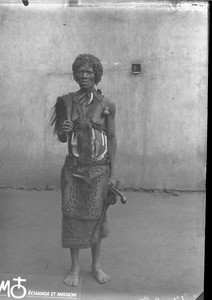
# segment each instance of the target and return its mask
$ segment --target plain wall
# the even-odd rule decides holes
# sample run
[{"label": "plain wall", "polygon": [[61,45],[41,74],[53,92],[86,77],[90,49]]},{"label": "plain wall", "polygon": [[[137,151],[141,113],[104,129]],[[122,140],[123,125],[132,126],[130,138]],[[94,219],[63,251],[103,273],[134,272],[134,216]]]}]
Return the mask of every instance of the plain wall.
[{"label": "plain wall", "polygon": [[[58,96],[79,89],[72,76],[72,64],[76,56],[81,53],[90,53],[96,55],[102,62],[104,69],[102,81],[98,86],[106,96],[116,103],[117,110],[116,123],[118,144],[117,157],[117,176],[123,187],[154,189],[176,189],[197,190],[205,188],[206,143],[207,133],[207,90],[208,20],[207,5],[187,10],[178,10],[168,4],[149,6],[89,7],[76,7],[33,5],[26,7],[22,5],[0,5],[0,136],[1,140],[0,161],[0,185],[59,185],[60,172],[67,150],[67,145],[60,143],[54,135],[50,123],[50,112]],[[135,75],[131,74],[131,65],[134,61],[141,63],[141,74]]]}]

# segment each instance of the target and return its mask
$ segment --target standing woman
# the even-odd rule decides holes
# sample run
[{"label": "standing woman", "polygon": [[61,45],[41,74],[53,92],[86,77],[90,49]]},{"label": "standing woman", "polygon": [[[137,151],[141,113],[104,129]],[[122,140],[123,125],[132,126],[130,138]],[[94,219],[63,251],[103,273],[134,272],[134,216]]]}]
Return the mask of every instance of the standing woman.
[{"label": "standing woman", "polygon": [[[54,129],[60,141],[64,143],[68,141],[68,145],[69,153],[66,157],[64,165],[61,174],[62,218],[62,246],[66,248],[70,248],[71,256],[71,269],[67,277],[65,278],[64,283],[71,286],[77,286],[79,278],[79,265],[78,256],[80,248],[91,248],[92,260],[92,272],[98,283],[105,283],[109,281],[110,277],[102,271],[100,264],[100,254],[101,238],[108,236],[108,229],[106,216],[101,224],[98,223],[104,204],[107,199],[107,193],[108,185],[116,186],[115,173],[115,158],[117,145],[115,131],[115,115],[116,111],[115,104],[102,95],[101,90],[96,90],[94,86],[100,82],[103,72],[102,64],[98,58],[89,54],[81,54],[75,60],[72,66],[73,74],[75,80],[79,85],[80,89],[76,92],[68,94],[58,98],[54,108],[54,115],[52,121],[52,126],[54,123]],[[96,235],[96,226],[100,224],[100,229]]]}]

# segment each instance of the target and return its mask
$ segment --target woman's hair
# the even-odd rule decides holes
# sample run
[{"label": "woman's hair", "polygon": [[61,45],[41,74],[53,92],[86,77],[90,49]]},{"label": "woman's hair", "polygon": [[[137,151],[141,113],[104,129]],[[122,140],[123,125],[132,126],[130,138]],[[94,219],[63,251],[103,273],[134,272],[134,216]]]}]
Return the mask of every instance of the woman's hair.
[{"label": "woman's hair", "polygon": [[97,85],[101,80],[101,78],[103,74],[103,68],[101,62],[98,58],[93,55],[89,54],[80,54],[75,60],[72,66],[73,74],[75,81],[77,81],[77,75],[78,69],[82,66],[86,64],[90,64],[88,65],[93,68],[94,74],[95,75],[94,82]]}]

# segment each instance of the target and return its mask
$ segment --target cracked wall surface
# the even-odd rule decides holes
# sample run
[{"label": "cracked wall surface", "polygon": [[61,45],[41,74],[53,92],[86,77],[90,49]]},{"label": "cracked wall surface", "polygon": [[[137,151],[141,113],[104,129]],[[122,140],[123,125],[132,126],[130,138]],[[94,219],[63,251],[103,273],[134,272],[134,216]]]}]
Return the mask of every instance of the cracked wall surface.
[{"label": "cracked wall surface", "polygon": [[[1,139],[0,164],[0,185],[58,185],[60,172],[67,150],[67,145],[58,142],[50,126],[50,114],[57,97],[79,88],[73,80],[71,68],[73,60],[79,53],[91,53],[100,58],[104,68],[103,80],[98,86],[106,96],[115,102],[117,107],[117,137],[118,141],[117,162],[117,175],[123,187],[154,189],[183,189],[200,190],[205,188],[206,143],[207,133],[207,54],[208,34],[207,29],[208,17],[206,4],[198,9],[177,9],[165,4],[159,7],[106,7],[56,7],[33,5],[26,7],[22,5],[0,5],[0,135]],[[141,62],[141,74],[131,75],[131,65],[134,61]]]}]

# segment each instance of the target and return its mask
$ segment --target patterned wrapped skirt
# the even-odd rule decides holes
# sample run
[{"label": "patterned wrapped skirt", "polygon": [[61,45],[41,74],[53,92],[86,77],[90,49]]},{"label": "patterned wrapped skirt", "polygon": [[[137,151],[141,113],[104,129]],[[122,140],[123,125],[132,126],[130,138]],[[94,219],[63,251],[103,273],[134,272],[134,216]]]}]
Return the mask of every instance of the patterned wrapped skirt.
[{"label": "patterned wrapped skirt", "polygon": [[107,198],[107,187],[109,175],[109,167],[107,164],[103,165],[96,165],[92,166],[89,172],[90,182],[88,183],[81,179],[79,179],[73,176],[74,160],[69,156],[67,156],[61,172],[61,179],[60,183],[62,199],[62,246],[65,248],[88,248],[100,242],[102,238],[106,237],[108,234],[108,225],[106,215],[101,225],[98,235],[94,235],[95,229],[102,212],[104,204]]}]

